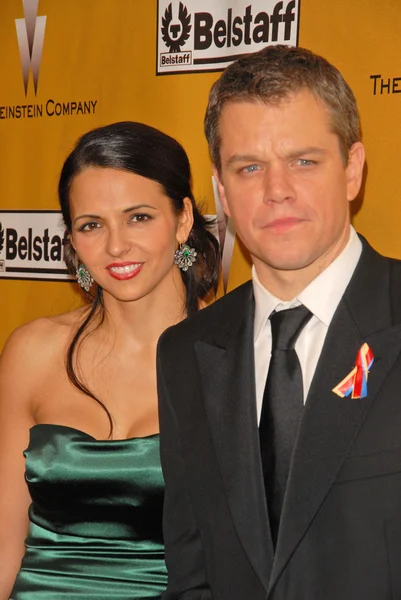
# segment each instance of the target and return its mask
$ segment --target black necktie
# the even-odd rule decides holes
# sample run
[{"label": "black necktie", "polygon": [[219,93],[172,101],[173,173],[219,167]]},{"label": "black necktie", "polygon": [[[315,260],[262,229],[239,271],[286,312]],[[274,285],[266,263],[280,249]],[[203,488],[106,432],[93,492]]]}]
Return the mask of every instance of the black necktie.
[{"label": "black necktie", "polygon": [[272,537],[274,546],[276,545],[283,501],[286,487],[293,449],[303,409],[303,387],[301,367],[294,347],[297,339],[303,328],[312,316],[311,312],[302,305],[295,308],[272,313],[270,317],[272,334],[272,352],[264,395],[259,431],[263,471]]}]

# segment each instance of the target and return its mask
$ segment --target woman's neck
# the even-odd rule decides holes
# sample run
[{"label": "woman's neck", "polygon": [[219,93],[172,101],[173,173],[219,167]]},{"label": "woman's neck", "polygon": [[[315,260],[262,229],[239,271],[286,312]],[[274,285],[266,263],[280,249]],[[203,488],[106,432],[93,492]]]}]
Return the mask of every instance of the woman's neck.
[{"label": "woman's neck", "polygon": [[101,328],[107,331],[113,332],[115,343],[124,345],[128,343],[143,344],[156,343],[162,332],[166,329],[182,320],[186,317],[186,290],[178,270],[171,278],[140,299],[132,301],[121,301],[104,292],[105,318]]}]

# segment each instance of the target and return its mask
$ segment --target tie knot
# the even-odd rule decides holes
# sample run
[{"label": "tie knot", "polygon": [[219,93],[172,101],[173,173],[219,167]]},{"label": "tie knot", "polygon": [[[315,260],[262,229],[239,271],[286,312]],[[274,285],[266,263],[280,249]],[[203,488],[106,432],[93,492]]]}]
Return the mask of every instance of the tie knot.
[{"label": "tie knot", "polygon": [[297,339],[303,328],[313,315],[305,306],[301,305],[294,308],[271,313],[269,318],[271,322],[272,338],[272,351],[277,350],[283,350],[285,351],[294,348]]}]

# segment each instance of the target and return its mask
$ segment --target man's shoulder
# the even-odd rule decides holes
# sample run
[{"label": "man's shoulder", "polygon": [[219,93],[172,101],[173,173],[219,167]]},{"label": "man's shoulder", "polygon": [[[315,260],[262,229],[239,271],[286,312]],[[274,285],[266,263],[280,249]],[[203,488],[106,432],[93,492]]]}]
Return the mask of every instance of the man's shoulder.
[{"label": "man's shoulder", "polygon": [[186,335],[193,333],[197,334],[205,330],[205,328],[214,327],[221,325],[230,321],[238,319],[238,312],[242,307],[246,307],[253,297],[252,284],[251,280],[246,282],[225,295],[213,303],[171,329],[176,329],[182,331]]},{"label": "man's shoulder", "polygon": [[380,272],[389,267],[391,275],[392,275],[398,279],[401,275],[401,260],[396,258],[387,256],[382,254],[372,247],[366,239],[360,234],[358,234],[362,242],[363,246],[363,251],[361,257],[361,263],[365,263],[365,265],[369,267],[370,265],[374,264],[378,267]]},{"label": "man's shoulder", "polygon": [[186,340],[191,344],[194,340],[202,338],[209,333],[213,333],[219,327],[229,327],[231,322],[237,321],[239,315],[239,311],[246,308],[253,298],[252,285],[252,281],[248,281],[206,307],[187,319],[169,328],[162,335],[160,340],[166,343]]},{"label": "man's shoulder", "polygon": [[393,272],[400,273],[401,271],[401,260],[396,258],[390,257],[385,257],[390,262],[391,268],[395,271]]}]

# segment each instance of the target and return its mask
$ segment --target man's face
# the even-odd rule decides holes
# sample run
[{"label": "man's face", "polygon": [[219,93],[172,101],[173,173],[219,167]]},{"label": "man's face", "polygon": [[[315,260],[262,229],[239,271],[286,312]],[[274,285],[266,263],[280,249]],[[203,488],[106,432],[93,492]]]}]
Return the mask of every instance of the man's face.
[{"label": "man's face", "polygon": [[226,213],[233,218],[240,238],[251,253],[259,278],[268,287],[270,277],[289,273],[284,276],[303,277],[312,280],[341,252],[349,237],[349,202],[354,199],[360,188],[364,157],[363,145],[357,142],[351,149],[348,164],[344,166],[340,152],[338,138],[331,130],[328,109],[308,91],[301,91],[273,106],[258,101],[230,102],[224,106],[219,120],[221,172],[215,174],[219,184],[219,190]]}]

